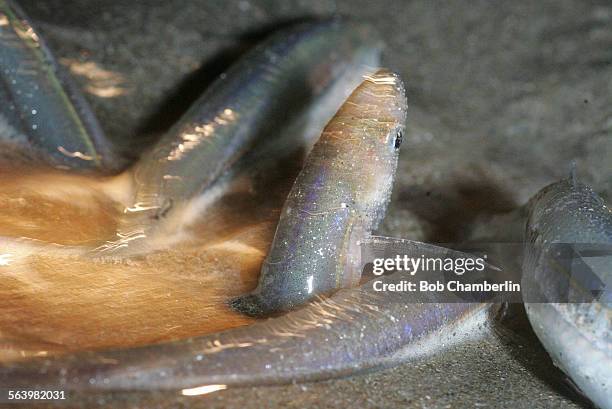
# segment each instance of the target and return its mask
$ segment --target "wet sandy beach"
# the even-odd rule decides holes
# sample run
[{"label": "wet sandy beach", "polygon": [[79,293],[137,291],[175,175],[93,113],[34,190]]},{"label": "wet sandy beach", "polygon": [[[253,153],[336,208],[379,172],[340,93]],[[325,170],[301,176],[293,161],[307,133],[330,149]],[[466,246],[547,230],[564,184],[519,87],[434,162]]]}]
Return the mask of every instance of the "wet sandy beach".
[{"label": "wet sandy beach", "polygon": [[[604,2],[544,1],[430,3],[426,1],[238,1],[224,2],[190,1],[25,1],[20,2],[36,23],[61,63],[71,71],[107,133],[124,147],[126,155],[137,156],[140,147],[169,127],[230,63],[274,28],[305,18],[338,14],[369,22],[380,31],[387,44],[383,59],[386,66],[400,73],[407,85],[409,109],[408,126],[400,158],[399,171],[390,209],[381,233],[431,242],[459,241],[468,234],[475,218],[515,208],[548,183],[566,176],[574,160],[579,179],[592,186],[610,203],[612,191],[612,6]],[[112,398],[114,407],[368,407],[452,408],[457,407],[585,407],[585,403],[565,385],[562,373],[555,368],[529,328],[519,308],[506,326],[487,333],[484,339],[453,347],[442,354],[387,370],[339,380],[285,386],[232,389],[193,398],[164,393],[89,396],[82,407],[107,406]]]}]

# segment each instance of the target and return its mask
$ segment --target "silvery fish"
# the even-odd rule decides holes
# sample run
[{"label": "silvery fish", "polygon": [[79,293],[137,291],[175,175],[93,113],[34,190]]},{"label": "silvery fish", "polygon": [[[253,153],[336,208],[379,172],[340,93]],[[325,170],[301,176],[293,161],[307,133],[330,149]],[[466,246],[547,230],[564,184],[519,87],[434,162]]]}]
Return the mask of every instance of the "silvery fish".
[{"label": "silvery fish", "polygon": [[[185,395],[196,394],[199,388],[224,388],[230,385],[286,383],[291,381],[322,379],[395,364],[417,356],[437,351],[454,342],[480,333],[477,328],[486,324],[492,304],[456,302],[440,304],[435,293],[378,292],[369,280],[357,288],[340,289],[327,299],[319,295],[335,289],[347,273],[354,282],[361,272],[361,263],[348,262],[350,246],[360,247],[358,241],[398,246],[409,254],[426,254],[430,257],[445,257],[452,251],[430,245],[395,239],[369,237],[369,230],[383,215],[394,171],[405,113],[403,88],[398,77],[387,71],[380,71],[365,78],[364,83],[354,91],[328,126],[321,139],[311,152],[296,186],[316,175],[326,176],[318,186],[321,193],[332,187],[319,203],[333,214],[337,210],[338,230],[324,236],[339,250],[340,256],[326,263],[319,260],[321,282],[308,297],[312,300],[301,309],[277,318],[256,322],[249,326],[199,337],[143,347],[76,353],[4,363],[0,368],[0,383],[14,387],[26,386],[30,388],[55,387],[72,390],[105,389],[178,389]],[[280,287],[269,294],[277,306],[280,301],[293,305],[307,301],[297,290]],[[352,160],[354,155],[361,159],[370,158],[374,162],[366,169],[354,171],[362,180],[356,180],[339,160]],[[380,278],[386,284],[398,284],[406,276],[401,272]],[[289,202],[309,206],[314,202],[300,199],[299,191]],[[287,219],[294,215],[285,208],[284,221],[291,228],[286,231],[291,234],[294,224]],[[310,251],[316,254],[316,248],[306,247],[301,250],[304,258]],[[308,284],[309,278],[299,274],[295,281]],[[279,227],[275,237],[280,241],[286,232]],[[331,155],[332,170],[329,161],[321,159],[321,155]],[[351,182],[343,189],[337,185]],[[349,205],[333,207],[345,201]]]},{"label": "silvery fish", "polygon": [[[173,214],[181,216],[201,212],[218,194],[221,181],[241,167],[240,160],[253,162],[254,150],[268,152],[283,148],[294,149],[307,143],[308,131],[324,125],[353,88],[359,84],[362,74],[378,63],[381,43],[376,34],[365,26],[334,19],[322,22],[307,23],[280,32],[253,49],[216,82],[208,90],[164,137],[143,156],[133,170],[134,198],[125,210],[126,215],[120,230],[121,237],[151,238],[151,226],[158,226]],[[129,243],[131,250],[137,252],[142,240]],[[311,109],[319,104],[327,110]],[[321,98],[327,99],[327,105],[320,102]],[[126,240],[119,240],[121,246]]]},{"label": "silvery fish", "polygon": [[60,169],[84,173],[115,173],[126,166],[126,161],[105,136],[84,98],[58,65],[44,42],[17,5],[5,0],[0,0],[0,102],[0,149],[0,164],[18,165],[36,167],[44,163]]},{"label": "silvery fish", "polygon": [[554,361],[595,404],[603,408],[612,408],[612,277],[612,212],[591,188],[578,182],[573,177],[547,186],[531,199],[528,205],[522,284],[527,314],[535,332]]},{"label": "silvery fish", "polygon": [[[479,336],[494,311],[491,304],[479,303],[438,303],[436,293],[377,292],[370,281],[357,288],[339,290],[332,297],[314,300],[303,308],[280,317],[257,322],[249,326],[200,337],[136,348],[79,353],[0,365],[0,384],[13,387],[44,388],[60,388],[64,390],[132,390],[175,389],[186,395],[197,394],[198,388],[215,387],[225,388],[229,385],[255,385],[288,383],[293,381],[316,380],[348,375],[365,370],[393,365],[442,350],[456,342]],[[430,257],[448,257],[453,251],[422,243],[392,239],[393,246],[399,246],[409,254],[424,254]],[[404,271],[381,277],[384,284],[397,284],[406,277]],[[461,253],[456,253],[456,257],[466,257]]]},{"label": "silvery fish", "polygon": [[406,98],[403,84],[397,75],[384,69],[365,77],[365,81],[353,93],[326,127],[308,157],[303,170],[298,176],[284,205],[270,251],[262,267],[259,284],[254,292],[231,302],[234,308],[249,315],[264,315],[292,309],[319,295],[328,294],[340,288],[355,285],[360,279],[359,242],[367,238],[383,217],[390,197],[406,116]]}]

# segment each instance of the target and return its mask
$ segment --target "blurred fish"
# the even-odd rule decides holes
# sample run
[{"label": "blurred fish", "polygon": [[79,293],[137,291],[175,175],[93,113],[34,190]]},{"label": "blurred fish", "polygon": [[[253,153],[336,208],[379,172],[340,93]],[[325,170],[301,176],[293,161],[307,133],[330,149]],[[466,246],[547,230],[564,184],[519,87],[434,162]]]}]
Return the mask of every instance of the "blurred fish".
[{"label": "blurred fish", "polygon": [[[67,389],[105,388],[109,389],[178,388],[188,395],[189,389],[206,384],[246,384],[283,383],[299,379],[321,379],[392,364],[440,349],[486,322],[490,304],[441,304],[425,293],[409,300],[401,293],[378,293],[368,282],[355,289],[340,289],[360,280],[359,246],[382,219],[390,195],[406,113],[404,89],[398,76],[384,70],[371,74],[342,106],[313,149],[286,203],[257,291],[233,306],[252,315],[287,310],[311,300],[304,308],[281,317],[220,333],[214,331],[254,323],[252,319],[228,308],[224,300],[251,289],[275,222],[270,211],[283,195],[266,194],[266,182],[279,175],[278,158],[288,158],[301,147],[307,147],[370,69],[378,64],[380,41],[370,30],[356,24],[334,20],[304,25],[279,34],[254,50],[220,79],[132,170],[111,179],[86,179],[72,175],[6,175],[8,191],[1,199],[12,205],[4,220],[0,273],[6,280],[0,290],[4,311],[12,311],[2,316],[0,384],[15,386],[53,385]],[[260,213],[246,225],[228,196],[239,204],[247,197],[259,204]],[[421,243],[401,242],[408,250],[435,255],[448,251]],[[62,218],[47,222],[42,209],[67,212]],[[70,159],[90,159],[84,151],[59,151]],[[244,179],[249,184],[239,201],[232,198]],[[402,276],[396,273],[382,280],[395,284]],[[208,335],[160,344],[154,343],[214,332]],[[102,160],[113,157],[96,153],[90,157]],[[168,233],[187,232],[176,241]],[[117,238],[106,240],[111,231],[118,231]],[[28,208],[26,224],[20,213]],[[121,257],[106,259],[106,253]],[[75,352],[103,348],[97,352]]]},{"label": "blurred fish", "polygon": [[[399,363],[411,358],[441,350],[455,341],[482,334],[477,328],[485,326],[492,304],[467,303],[458,298],[455,303],[439,303],[435,293],[379,292],[370,280],[356,288],[339,290],[329,298],[320,297],[339,286],[346,274],[358,280],[361,272],[361,261],[347,262],[349,251],[359,251],[359,240],[393,245],[410,254],[425,254],[429,257],[466,256],[464,254],[426,244],[397,239],[368,237],[370,229],[383,215],[390,191],[405,115],[405,98],[399,78],[384,69],[365,78],[364,82],[349,98],[328,126],[306,162],[287,203],[308,204],[296,188],[312,190],[311,177],[326,176],[317,186],[321,197],[316,203],[332,207],[321,213],[325,222],[328,213],[339,211],[339,223],[327,225],[315,217],[315,227],[324,235],[321,243],[331,240],[337,245],[338,254],[330,252],[330,260],[319,259],[318,270],[310,270],[310,274],[320,273],[322,283],[305,298],[300,291],[281,286],[268,289],[269,306],[292,305],[313,300],[301,309],[277,318],[255,322],[250,326],[194,338],[156,345],[45,357],[5,364],[0,367],[0,382],[14,386],[45,388],[61,385],[62,389],[78,390],[99,389],[178,389],[188,395],[193,387],[285,383],[297,380],[322,379]],[[287,219],[293,216],[287,204],[274,240],[290,239],[281,226],[286,222],[290,233],[294,225]],[[372,165],[351,171],[356,149],[358,158],[372,160]],[[382,277],[384,284],[397,284],[405,277],[402,272]],[[308,244],[299,253],[304,260],[315,255],[317,249]],[[310,278],[299,275],[294,280],[308,283]],[[215,318],[225,320],[233,315],[226,313]],[[334,207],[339,200],[350,205]],[[137,269],[152,267],[140,262]],[[301,223],[302,217],[297,213],[295,221]],[[345,126],[350,119],[353,126]]]},{"label": "blurred fish", "polygon": [[[253,289],[262,259],[271,240],[280,207],[302,162],[302,150],[307,149],[349,94],[362,80],[362,75],[378,64],[381,42],[370,29],[354,23],[333,20],[306,24],[279,33],[247,56],[218,81],[136,168],[112,177],[83,176],[36,168],[25,171],[5,163],[0,176],[3,188],[0,194],[0,240],[2,247],[0,305],[5,313],[0,316],[0,361],[78,350],[140,345],[221,330],[250,323],[252,319],[229,309],[226,300]],[[164,149],[178,149],[184,132],[210,119],[215,132],[199,146],[191,145],[177,161],[157,161],[155,155]],[[150,176],[144,189],[159,189],[159,194],[177,204],[176,209],[163,215],[133,204],[134,191],[138,197],[141,171]],[[187,183],[171,184],[163,170],[181,171]],[[136,225],[156,234],[142,236],[125,228],[137,219]],[[218,120],[229,105],[240,117],[233,121]],[[193,169],[218,169],[224,168],[213,176]],[[117,249],[139,254],[130,258]]]},{"label": "blurred fish", "polygon": [[143,156],[134,169],[134,198],[125,209],[126,215],[120,226],[120,237],[140,238],[148,240],[131,239],[127,248],[125,240],[119,239],[116,246],[104,248],[107,254],[122,247],[122,254],[142,252],[154,245],[155,230],[165,239],[191,215],[200,213],[223,192],[225,181],[232,178],[238,169],[248,168],[259,159],[268,162],[290,152],[309,145],[353,89],[360,83],[362,75],[378,65],[381,43],[376,34],[365,26],[334,19],[321,22],[307,23],[279,32],[247,54],[214,84],[210,88],[151,150]]},{"label": "blurred fish", "polygon": [[0,0],[0,102],[0,164],[15,166],[39,167],[44,164],[73,172],[105,174],[115,173],[127,166],[125,159],[121,157],[104,134],[84,98],[64,71],[60,68],[42,39],[16,4],[6,0]]}]

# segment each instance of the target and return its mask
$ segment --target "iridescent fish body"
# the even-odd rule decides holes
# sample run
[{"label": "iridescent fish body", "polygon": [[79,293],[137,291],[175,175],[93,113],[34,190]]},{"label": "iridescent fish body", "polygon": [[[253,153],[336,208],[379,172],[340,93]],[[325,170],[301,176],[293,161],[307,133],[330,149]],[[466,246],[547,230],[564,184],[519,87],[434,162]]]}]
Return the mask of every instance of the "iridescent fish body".
[{"label": "iridescent fish body", "polygon": [[[318,299],[297,310],[280,317],[257,322],[249,326],[200,337],[144,347],[72,354],[8,364],[0,367],[0,384],[32,388],[58,388],[77,391],[98,390],[134,390],[175,389],[186,393],[192,388],[211,385],[253,385],[289,383],[294,381],[319,380],[348,375],[370,369],[389,366],[440,351],[456,342],[480,336],[490,319],[491,304],[471,303],[438,303],[434,292],[378,292],[369,280],[360,287],[340,290],[329,299]],[[410,254],[425,254],[432,257],[447,257],[449,250],[421,243],[395,241]],[[383,284],[398,284],[405,279],[405,272],[382,277]]]},{"label": "iridescent fish body", "polygon": [[[290,307],[311,300],[300,309],[273,319],[258,321],[249,326],[189,339],[142,347],[70,354],[6,363],[0,368],[0,383],[15,387],[42,388],[60,387],[71,390],[106,389],[178,389],[189,395],[191,388],[213,385],[241,385],[286,383],[298,380],[325,379],[398,363],[417,356],[437,351],[460,339],[482,333],[475,328],[485,324],[491,305],[478,303],[439,303],[435,293],[379,292],[369,280],[359,287],[339,290],[348,274],[353,282],[361,273],[361,263],[355,264],[350,260],[354,246],[358,248],[360,240],[375,240],[368,233],[382,217],[390,192],[406,110],[403,86],[397,76],[387,71],[380,71],[367,77],[348,99],[327,127],[309,156],[284,209],[273,247],[283,255],[290,250],[281,240],[298,245],[302,239],[307,244],[296,249],[300,257],[296,266],[316,269],[299,271],[293,279],[297,285],[285,285],[285,277],[274,277],[280,284],[265,289],[270,300],[264,307],[273,309]],[[394,240],[408,254],[426,254],[431,257],[448,256],[448,250],[421,243]],[[319,245],[334,245],[337,255],[327,246],[327,259],[318,254],[313,237],[298,237],[300,223],[309,233],[322,234]],[[381,277],[384,284],[397,284],[405,278],[404,272]],[[314,290],[305,294],[302,286],[311,282]],[[304,195],[301,189],[317,194],[317,200]],[[319,295],[338,289],[329,299]],[[307,210],[310,221],[299,213],[299,209]],[[289,270],[278,270],[274,273],[286,274]],[[312,264],[309,258],[319,258]]]},{"label": "iridescent fish body", "polygon": [[262,268],[259,285],[253,293],[232,301],[233,308],[250,315],[264,315],[292,309],[319,295],[328,294],[340,288],[357,284],[361,276],[359,242],[367,237],[383,217],[390,197],[406,116],[406,98],[403,83],[397,75],[384,69],[365,77],[363,84],[357,88],[326,127],[308,157],[304,168],[297,178],[283,208],[272,246]]},{"label": "iridescent fish body", "polygon": [[[307,120],[324,125],[346,97],[346,93],[358,85],[362,74],[378,63],[381,44],[375,33],[363,26],[334,19],[329,21],[303,24],[274,35],[246,55],[214,84],[191,108],[184,116],[149,152],[144,155],[134,169],[135,192],[132,204],[126,208],[126,215],[121,232],[122,236],[151,236],[151,225],[158,225],[178,209],[184,210],[193,205],[192,200],[201,203],[209,202],[212,195],[202,195],[218,184],[221,177],[241,166],[237,164],[255,149],[274,150],[276,145],[285,146],[292,143],[294,149],[304,144],[301,135],[306,125],[313,127]],[[317,111],[318,115],[313,114],[312,107],[328,94],[334,94],[333,110]],[[138,244],[134,242],[129,245],[137,251]]]},{"label": "iridescent fish body", "polygon": [[592,189],[572,179],[568,179],[553,184],[540,191],[528,204],[529,214],[527,224],[522,284],[524,297],[528,301],[525,305],[528,316],[534,330],[553,360],[594,403],[603,408],[612,408],[612,212]]}]

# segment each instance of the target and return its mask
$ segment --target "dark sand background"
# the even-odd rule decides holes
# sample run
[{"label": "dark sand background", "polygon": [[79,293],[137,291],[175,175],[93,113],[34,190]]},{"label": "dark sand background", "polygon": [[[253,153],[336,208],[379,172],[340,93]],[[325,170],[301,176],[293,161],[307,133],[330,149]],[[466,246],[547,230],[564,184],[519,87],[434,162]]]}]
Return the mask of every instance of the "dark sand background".
[{"label": "dark sand background", "polygon": [[[127,153],[135,155],[134,146],[166,129],[234,59],[273,28],[307,17],[341,14],[364,20],[378,28],[388,45],[383,57],[386,66],[399,72],[407,84],[409,103],[409,125],[401,156],[400,169],[391,207],[383,229],[385,233],[415,239],[442,242],[464,238],[476,217],[515,208],[546,184],[569,174],[571,160],[576,162],[579,179],[590,184],[609,201],[612,197],[612,3],[567,0],[494,2],[359,1],[110,1],[22,0],[21,5],[34,20],[58,58],[71,69],[107,133],[124,146]],[[448,408],[481,407],[531,408],[584,407],[586,403],[568,388],[518,311],[506,326],[514,327],[514,333],[501,328],[481,340],[454,347],[442,354],[396,368],[340,380],[284,386],[233,389],[193,398],[180,397],[175,393],[120,394],[87,396],[82,407],[227,407],[246,408],[277,407],[373,407]]]}]

